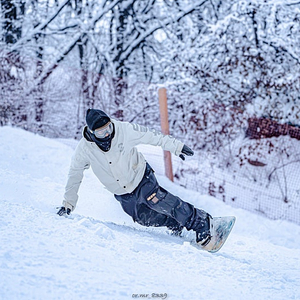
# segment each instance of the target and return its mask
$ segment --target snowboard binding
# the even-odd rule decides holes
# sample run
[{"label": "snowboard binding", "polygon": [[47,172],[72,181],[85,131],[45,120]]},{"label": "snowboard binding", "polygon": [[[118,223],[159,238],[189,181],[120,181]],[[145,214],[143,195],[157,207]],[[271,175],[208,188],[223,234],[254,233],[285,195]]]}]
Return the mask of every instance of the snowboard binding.
[{"label": "snowboard binding", "polygon": [[197,246],[198,244],[200,248],[209,252],[215,253],[215,252],[219,251],[224,244],[228,237],[235,223],[236,219],[234,216],[229,216],[227,217],[221,217],[209,218],[209,233],[207,234],[203,237],[201,237],[201,235],[197,233],[196,236],[196,240]]}]

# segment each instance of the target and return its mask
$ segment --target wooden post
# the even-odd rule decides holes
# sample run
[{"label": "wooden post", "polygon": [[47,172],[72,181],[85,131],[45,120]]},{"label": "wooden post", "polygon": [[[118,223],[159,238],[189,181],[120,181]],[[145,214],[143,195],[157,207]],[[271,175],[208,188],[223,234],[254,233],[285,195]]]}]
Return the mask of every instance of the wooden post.
[{"label": "wooden post", "polygon": [[[165,88],[161,88],[158,90],[159,100],[160,111],[161,127],[162,134],[169,135],[169,126],[168,115],[167,96],[167,92]],[[171,154],[169,151],[164,151],[165,176],[166,175],[172,182],[174,181],[172,165]]]}]

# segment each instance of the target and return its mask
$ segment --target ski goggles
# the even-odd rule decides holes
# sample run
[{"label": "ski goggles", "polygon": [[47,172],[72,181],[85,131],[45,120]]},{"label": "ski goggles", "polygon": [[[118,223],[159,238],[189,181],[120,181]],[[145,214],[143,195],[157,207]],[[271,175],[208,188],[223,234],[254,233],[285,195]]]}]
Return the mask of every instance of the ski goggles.
[{"label": "ski goggles", "polygon": [[112,134],[113,130],[113,125],[110,121],[109,123],[93,131],[89,129],[91,133],[93,133],[96,137],[97,138],[102,139]]}]

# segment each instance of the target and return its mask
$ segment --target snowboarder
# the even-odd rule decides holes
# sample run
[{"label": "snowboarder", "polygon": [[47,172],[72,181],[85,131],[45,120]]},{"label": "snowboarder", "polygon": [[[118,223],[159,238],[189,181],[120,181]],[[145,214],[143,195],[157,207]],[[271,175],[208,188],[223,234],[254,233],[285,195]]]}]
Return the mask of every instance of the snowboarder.
[{"label": "snowboarder", "polygon": [[211,230],[213,223],[213,219],[208,213],[173,195],[158,184],[153,170],[135,146],[139,144],[148,144],[162,147],[162,149],[169,151],[184,160],[186,155],[191,156],[195,153],[187,146],[173,137],[137,124],[119,121],[111,118],[104,112],[98,109],[88,109],[86,115],[86,125],[83,130],[83,136],[78,145],[72,158],[62,206],[58,211],[58,215],[68,215],[75,209],[78,198],[78,192],[83,176],[84,170],[91,167],[96,176],[108,190],[112,192],[121,205],[124,211],[136,222],[145,226],[166,226],[175,234],[179,235],[184,228],[195,231],[196,235],[196,241],[204,250],[209,247],[212,239]]}]

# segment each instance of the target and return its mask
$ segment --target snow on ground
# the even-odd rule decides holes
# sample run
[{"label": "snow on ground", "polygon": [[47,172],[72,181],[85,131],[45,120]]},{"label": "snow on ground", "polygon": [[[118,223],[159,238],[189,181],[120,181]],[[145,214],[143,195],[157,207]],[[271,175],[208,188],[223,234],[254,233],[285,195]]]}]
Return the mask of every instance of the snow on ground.
[{"label": "snow on ground", "polygon": [[[237,221],[230,237],[219,253],[212,254],[199,250],[180,239],[167,235],[165,228],[146,228],[134,223],[122,210],[119,204],[109,192],[104,189],[90,170],[86,171],[79,195],[78,207],[69,218],[56,216],[56,209],[61,203],[74,143],[67,145],[61,141],[44,138],[22,130],[9,127],[1,127],[0,133],[0,299],[10,300],[17,299],[159,299],[279,299],[300,299],[300,226],[284,221],[273,221],[240,209],[233,208],[211,197],[201,195],[193,191],[187,190],[175,185],[162,176],[158,176],[159,182],[173,193],[216,216],[229,215],[237,215]],[[154,169],[160,167],[155,165],[156,159],[151,162]],[[149,162],[151,157],[148,150]]]}]

